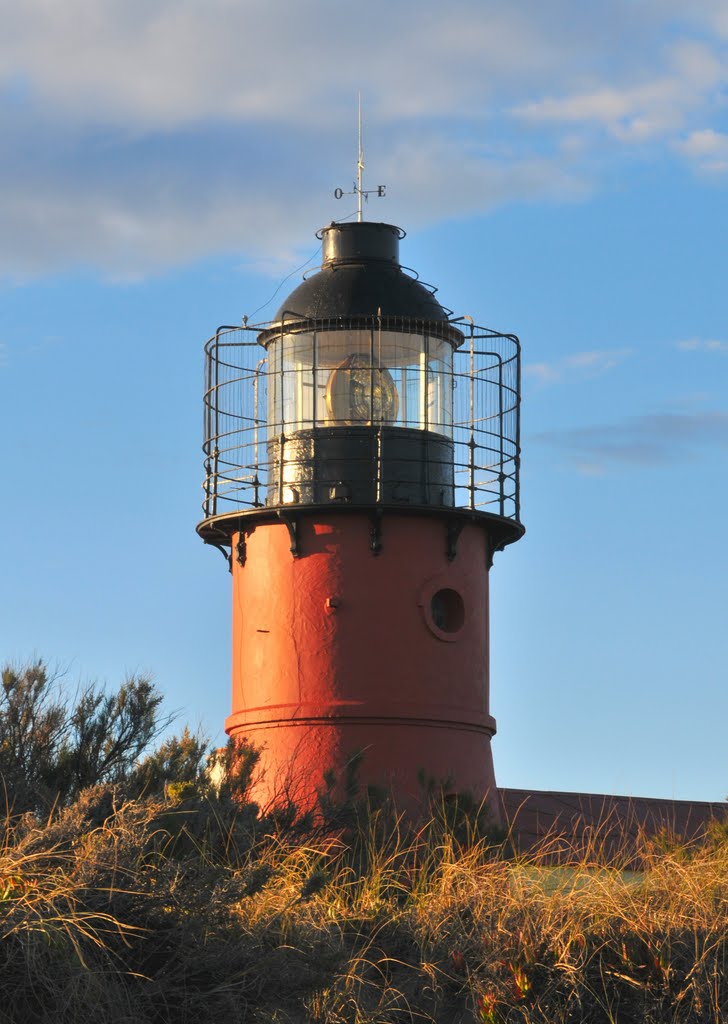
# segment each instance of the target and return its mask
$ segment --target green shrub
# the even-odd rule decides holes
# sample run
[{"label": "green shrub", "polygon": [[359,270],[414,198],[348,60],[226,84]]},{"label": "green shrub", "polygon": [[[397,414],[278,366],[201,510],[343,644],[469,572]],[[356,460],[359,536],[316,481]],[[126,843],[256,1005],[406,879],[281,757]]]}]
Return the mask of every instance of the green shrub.
[{"label": "green shrub", "polygon": [[42,659],[22,667],[5,665],[0,676],[0,797],[8,814],[30,811],[46,813],[55,806],[68,806],[84,789],[102,784],[125,785],[157,792],[169,781],[190,781],[201,772],[204,742],[185,731],[180,739],[170,739],[153,754],[139,761],[172,720],[161,713],[162,696],[148,676],[132,675],[116,690],[109,692],[93,684],[84,687],[71,698],[63,690],[60,679],[49,671]]}]

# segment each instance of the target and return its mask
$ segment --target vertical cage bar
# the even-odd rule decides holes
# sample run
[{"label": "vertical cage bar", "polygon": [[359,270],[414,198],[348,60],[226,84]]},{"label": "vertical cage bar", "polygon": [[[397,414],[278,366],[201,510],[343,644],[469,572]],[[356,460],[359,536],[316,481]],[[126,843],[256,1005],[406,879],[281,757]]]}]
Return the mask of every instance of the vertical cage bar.
[{"label": "vertical cage bar", "polygon": [[267,358],[265,355],[256,365],[253,388],[254,388],[253,428],[254,434],[254,478],[253,482],[254,490],[254,504],[256,508],[261,505],[259,492],[260,488],[260,480],[259,439],[260,407],[260,398],[259,391],[260,379],[262,368],[267,362]]},{"label": "vertical cage bar", "polygon": [[520,416],[519,407],[521,392],[521,362],[520,343],[518,338],[513,337],[516,348],[516,418],[515,443],[516,447],[514,459],[514,478],[515,486],[514,490],[515,498],[515,513],[514,518],[520,522]]},{"label": "vertical cage bar", "polygon": [[284,373],[285,357],[285,343],[283,331],[282,329],[279,335],[279,342],[278,347],[280,366],[280,375],[279,379],[280,391],[280,437],[278,457],[279,458],[278,475],[278,503],[283,505],[284,501],[283,487],[284,475],[285,447],[285,377]]},{"label": "vertical cage bar", "polygon": [[219,328],[215,335],[214,383],[214,429],[213,433],[214,443],[212,467],[213,471],[212,482],[212,515],[217,515],[218,495],[218,469],[219,451],[218,442],[220,434],[219,410],[219,383],[220,361],[219,357],[220,335]]},{"label": "vertical cage bar", "polygon": [[210,499],[211,473],[210,449],[209,444],[211,432],[211,406],[212,352],[211,342],[206,345],[205,374],[204,423],[204,439],[203,450],[206,456],[204,464],[205,473],[203,511],[205,519],[211,515]]},{"label": "vertical cage bar", "polygon": [[312,386],[312,401],[311,414],[312,425],[315,430],[317,423],[318,383],[318,338],[315,331],[312,336],[312,364],[311,368]]},{"label": "vertical cage bar", "polygon": [[[375,502],[380,505],[382,498],[382,437],[383,415],[383,403],[380,398],[380,413],[378,420],[376,442],[376,454],[375,471],[376,475],[375,488]],[[378,374],[378,383],[381,394],[382,382],[381,355],[381,311],[380,307],[377,311]],[[371,334],[372,364],[373,367],[374,343],[374,330]]]},{"label": "vertical cage bar", "polygon": [[469,475],[470,509],[475,510],[475,389],[475,361],[474,338],[474,325],[471,320],[470,327],[470,363],[469,386],[469,419],[470,423],[469,458]]},{"label": "vertical cage bar", "polygon": [[501,515],[505,515],[505,482],[506,478],[504,461],[504,430],[503,407],[503,364],[502,359],[498,356],[498,398],[499,410],[498,414],[499,432],[499,470],[498,474],[499,484],[499,510]]}]

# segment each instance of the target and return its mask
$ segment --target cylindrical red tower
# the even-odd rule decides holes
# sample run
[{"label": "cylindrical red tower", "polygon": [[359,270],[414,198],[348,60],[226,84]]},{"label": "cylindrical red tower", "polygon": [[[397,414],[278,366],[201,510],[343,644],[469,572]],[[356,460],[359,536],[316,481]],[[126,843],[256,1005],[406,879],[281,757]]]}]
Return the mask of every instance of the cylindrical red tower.
[{"label": "cylindrical red tower", "polygon": [[253,743],[262,753],[253,795],[263,805],[292,798],[301,808],[314,806],[318,793],[356,768],[360,784],[388,790],[402,808],[414,811],[434,788],[445,795],[466,792],[480,801],[496,794],[490,742],[496,727],[489,709],[488,573],[494,552],[522,536],[518,499],[520,358],[518,340],[449,316],[430,290],[399,266],[400,229],[386,224],[359,222],[330,225],[322,231],[323,266],[290,295],[269,325],[220,328],[207,345],[205,516],[197,531],[228,556],[233,579],[233,701],[225,731]]}]

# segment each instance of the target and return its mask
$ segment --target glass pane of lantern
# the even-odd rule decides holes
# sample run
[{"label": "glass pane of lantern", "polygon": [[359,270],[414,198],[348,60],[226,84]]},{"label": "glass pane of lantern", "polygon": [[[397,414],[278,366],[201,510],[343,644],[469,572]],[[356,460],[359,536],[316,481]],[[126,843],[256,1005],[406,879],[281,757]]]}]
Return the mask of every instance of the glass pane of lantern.
[{"label": "glass pane of lantern", "polygon": [[283,387],[283,423],[289,429],[298,430],[312,426],[313,412],[311,371],[314,339],[311,333],[285,335],[283,339],[282,379]]},{"label": "glass pane of lantern", "polygon": [[428,429],[448,436],[452,436],[452,348],[449,343],[440,339],[430,338],[428,349],[427,396],[428,418]]},{"label": "glass pane of lantern", "polygon": [[281,354],[281,346],[278,342],[270,345],[267,352],[268,356],[268,371],[267,392],[268,396],[267,417],[268,430],[269,434],[279,433],[282,420],[282,395],[280,370]]},{"label": "glass pane of lantern", "polygon": [[452,436],[452,347],[448,341],[419,334],[371,329],[343,329],[286,335],[276,339],[269,346],[271,380],[269,384],[269,432],[308,429],[317,426],[332,426],[381,424],[427,430]]}]

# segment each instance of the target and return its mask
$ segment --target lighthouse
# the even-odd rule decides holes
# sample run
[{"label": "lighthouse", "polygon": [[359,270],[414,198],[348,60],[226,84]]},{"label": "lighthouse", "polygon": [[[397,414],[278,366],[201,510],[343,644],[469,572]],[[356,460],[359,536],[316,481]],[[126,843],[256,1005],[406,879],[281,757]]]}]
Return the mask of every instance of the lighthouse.
[{"label": "lighthouse", "polygon": [[356,766],[359,786],[383,789],[405,810],[415,812],[432,788],[446,796],[465,793],[498,811],[491,745],[496,729],[489,698],[489,574],[494,554],[523,536],[519,510],[519,430],[520,352],[518,337],[477,326],[472,318],[455,316],[399,259],[404,231],[388,223],[361,221],[333,223],[321,230],[322,264],[287,296],[270,323],[220,327],[206,345],[204,514],[197,533],[226,556],[232,576],[232,709],[224,727],[230,736],[252,743],[261,753],[252,795],[262,807],[293,799],[301,808],[314,807],[318,794]]}]

